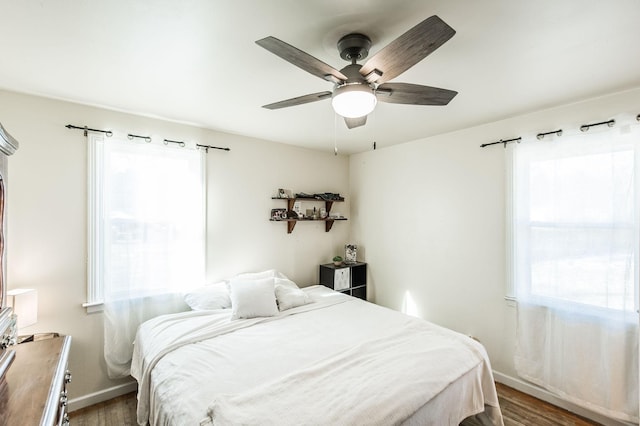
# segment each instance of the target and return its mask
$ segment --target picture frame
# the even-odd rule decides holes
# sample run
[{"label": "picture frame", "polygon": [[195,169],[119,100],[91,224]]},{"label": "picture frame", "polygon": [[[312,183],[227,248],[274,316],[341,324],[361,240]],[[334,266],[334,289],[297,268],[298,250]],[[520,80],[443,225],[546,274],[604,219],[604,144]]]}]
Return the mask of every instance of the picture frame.
[{"label": "picture frame", "polygon": [[292,198],[292,191],[288,189],[279,188],[278,190],[278,194],[277,198],[282,198],[287,199]]},{"label": "picture frame", "polygon": [[357,245],[353,244],[346,244],[345,247],[345,257],[344,262],[347,264],[352,264],[357,262]]},{"label": "picture frame", "polygon": [[287,210],[284,208],[275,208],[271,210],[271,220],[286,220],[287,218]]}]

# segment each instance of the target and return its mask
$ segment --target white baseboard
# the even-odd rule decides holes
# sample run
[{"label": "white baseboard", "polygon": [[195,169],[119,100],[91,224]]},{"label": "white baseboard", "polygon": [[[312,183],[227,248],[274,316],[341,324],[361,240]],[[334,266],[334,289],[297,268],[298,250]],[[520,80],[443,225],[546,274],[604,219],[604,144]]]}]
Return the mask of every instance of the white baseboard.
[{"label": "white baseboard", "polygon": [[522,392],[581,416],[597,422],[607,426],[629,426],[631,424],[614,420],[562,399],[554,395],[548,391],[535,385],[513,377],[501,373],[494,370],[493,373],[495,381],[503,384]]},{"label": "white baseboard", "polygon": [[131,382],[109,388],[93,393],[69,400],[68,407],[70,412],[84,408],[95,404],[100,403],[137,390],[137,381],[131,381]]}]

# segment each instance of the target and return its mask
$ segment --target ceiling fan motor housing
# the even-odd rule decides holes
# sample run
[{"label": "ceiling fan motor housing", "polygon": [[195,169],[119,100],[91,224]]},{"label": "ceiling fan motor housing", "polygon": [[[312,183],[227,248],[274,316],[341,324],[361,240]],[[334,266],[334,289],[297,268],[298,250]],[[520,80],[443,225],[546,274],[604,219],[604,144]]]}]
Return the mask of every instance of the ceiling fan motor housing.
[{"label": "ceiling fan motor housing", "polygon": [[342,59],[353,63],[365,59],[368,55],[371,45],[371,40],[365,35],[357,33],[352,33],[346,35],[339,40],[337,44],[338,50]]},{"label": "ceiling fan motor housing", "polygon": [[341,69],[340,72],[344,74],[347,78],[346,81],[339,84],[338,85],[359,83],[368,84],[363,75],[361,75],[360,70],[362,66],[359,64],[350,64]]}]

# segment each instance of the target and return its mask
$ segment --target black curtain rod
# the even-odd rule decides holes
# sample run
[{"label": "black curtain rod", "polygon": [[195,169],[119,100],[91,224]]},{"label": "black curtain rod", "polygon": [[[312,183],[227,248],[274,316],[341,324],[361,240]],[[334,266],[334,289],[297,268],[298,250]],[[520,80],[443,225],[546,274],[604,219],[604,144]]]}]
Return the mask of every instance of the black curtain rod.
[{"label": "black curtain rod", "polygon": [[196,147],[203,148],[204,148],[206,153],[210,149],[215,149],[219,150],[230,151],[230,148],[226,147],[225,148],[221,147],[212,146],[208,145],[196,144]]},{"label": "black curtain rod", "polygon": [[603,125],[607,125],[608,127],[612,127],[615,125],[615,121],[616,120],[612,119],[611,120],[595,123],[582,125],[579,129],[583,132],[587,131],[592,127]]},{"label": "black curtain rod", "polygon": [[[580,126],[580,130],[584,132],[588,131],[591,127],[606,125],[609,127],[613,127],[616,123],[614,119],[609,119],[611,120],[594,123],[586,124]],[[520,143],[521,139],[520,137],[511,139],[496,141],[497,142],[488,143],[480,145],[481,149],[482,148],[493,145],[499,144],[503,144],[506,149],[506,143],[515,142]],[[538,133],[536,136],[538,140],[542,140],[546,135],[554,134],[560,137],[563,133],[562,129],[551,131]],[[640,122],[640,114],[636,115],[636,120]]]},{"label": "black curtain rod", "polygon": [[80,127],[69,124],[65,126],[65,127],[69,129],[74,129],[83,130],[85,138],[88,134],[88,131],[104,133],[107,137],[111,137],[113,134],[113,132],[109,130],[108,131],[104,130],[95,129],[89,128],[86,126]]},{"label": "black curtain rod", "polygon": [[[103,130],[90,128],[86,126],[82,126],[82,127],[69,124],[64,127],[71,129],[76,129],[84,131],[84,136],[87,136],[88,131],[103,133],[108,137],[112,137],[113,132],[109,130]],[[209,149],[214,149],[226,151],[230,151],[230,148],[226,147],[225,148],[208,145],[196,144],[196,147],[203,148],[208,152]],[[153,139],[149,136],[145,136],[128,133],[127,136],[130,140],[137,138],[145,140],[145,142],[150,143]],[[162,140],[166,146],[170,143],[177,144],[182,147],[186,147],[186,143],[183,141],[179,141],[167,139]]]},{"label": "black curtain rod", "polygon": [[545,136],[552,134],[556,134],[558,136],[562,136],[563,131],[561,130],[563,129],[558,129],[558,130],[547,132],[542,133],[538,133],[536,137],[537,137],[538,140],[542,140]]},{"label": "black curtain rod", "polygon": [[506,140],[500,140],[495,142],[483,144],[479,146],[482,148],[493,145],[500,144],[504,144],[504,148],[506,148],[506,145],[509,143],[515,142],[520,143],[522,138],[521,137],[517,137],[519,138],[515,138]]}]

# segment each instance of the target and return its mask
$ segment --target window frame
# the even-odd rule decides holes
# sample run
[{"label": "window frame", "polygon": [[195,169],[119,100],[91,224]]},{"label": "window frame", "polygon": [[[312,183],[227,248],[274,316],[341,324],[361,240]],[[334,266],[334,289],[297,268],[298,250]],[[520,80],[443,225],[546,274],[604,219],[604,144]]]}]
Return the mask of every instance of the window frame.
[{"label": "window frame", "polygon": [[[87,138],[87,217],[87,295],[86,302],[82,304],[88,313],[102,312],[105,299],[104,278],[104,237],[101,233],[101,225],[104,220],[104,171],[103,167],[104,153],[106,140],[103,134],[88,133]],[[206,268],[206,255],[207,246],[206,242],[207,202],[207,178],[206,155],[201,155],[202,177],[202,227],[203,231],[202,246],[202,256],[203,268]],[[203,270],[203,277],[207,270]]]},{"label": "window frame", "polygon": [[88,200],[87,210],[88,214],[87,229],[88,238],[87,279],[87,302],[82,305],[89,313],[103,311],[104,293],[102,279],[104,266],[102,252],[103,246],[99,229],[99,225],[103,219],[104,206],[102,194],[103,182],[103,165],[99,159],[103,158],[104,148],[104,135],[89,133],[87,137],[88,149],[88,186],[87,190]]},{"label": "window frame", "polygon": [[[532,291],[531,262],[527,262],[528,274],[519,274],[527,277],[526,285],[518,286],[517,246],[522,229],[531,234],[533,228],[542,228],[569,229],[578,227],[582,228],[627,229],[632,233],[639,227],[636,223],[625,221],[612,221],[600,224],[596,223],[535,221],[531,220],[530,214],[526,214],[528,219],[525,224],[517,221],[522,219],[517,212],[515,192],[518,188],[518,180],[516,176],[516,162],[515,158],[517,146],[509,146],[505,151],[505,188],[506,210],[505,214],[506,222],[505,226],[506,252],[506,280],[505,299],[509,305],[514,306],[522,296],[518,294],[518,287],[524,287],[526,295],[523,299],[530,303],[551,308],[558,307],[591,316],[606,317],[617,315],[621,312],[630,313],[629,309],[619,309],[584,303],[578,301],[536,294]],[[640,303],[638,299],[640,294],[638,279],[640,275],[640,251],[639,236],[635,235],[633,263],[634,299],[633,311],[638,312]],[[632,152],[634,157],[634,198],[640,201],[640,151],[636,145],[629,148],[620,148],[620,150],[628,150]],[[639,223],[640,205],[635,209],[635,220]],[[526,170],[517,170],[520,173],[530,174],[530,168]],[[543,143],[564,143],[555,141]],[[580,137],[580,133],[571,137]],[[532,140],[527,143],[537,143]],[[528,237],[523,240],[531,241]]]}]

